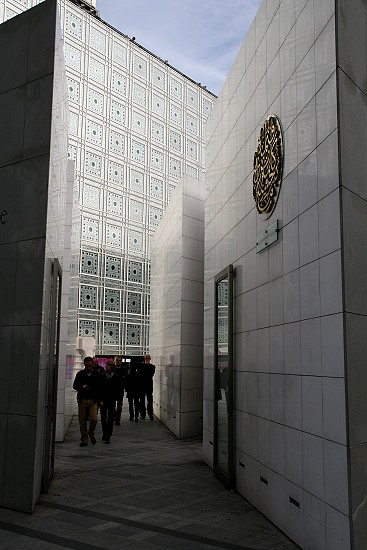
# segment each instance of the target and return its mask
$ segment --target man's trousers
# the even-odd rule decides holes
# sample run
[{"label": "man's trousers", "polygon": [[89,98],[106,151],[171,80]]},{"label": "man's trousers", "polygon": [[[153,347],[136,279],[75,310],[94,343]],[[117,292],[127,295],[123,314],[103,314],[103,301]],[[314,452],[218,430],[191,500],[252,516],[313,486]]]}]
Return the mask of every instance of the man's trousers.
[{"label": "man's trousers", "polygon": [[[79,403],[78,412],[79,424],[80,428],[81,440],[84,443],[88,444],[88,434],[90,438],[94,437],[95,430],[97,422],[97,404],[94,400],[90,399],[82,399]],[[89,419],[89,431],[87,424]]]}]

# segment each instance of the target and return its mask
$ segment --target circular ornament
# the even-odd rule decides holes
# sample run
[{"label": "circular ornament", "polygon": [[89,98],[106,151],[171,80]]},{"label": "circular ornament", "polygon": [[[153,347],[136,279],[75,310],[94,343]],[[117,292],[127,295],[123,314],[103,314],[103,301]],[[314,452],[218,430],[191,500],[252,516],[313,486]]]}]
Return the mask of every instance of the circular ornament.
[{"label": "circular ornament", "polygon": [[279,194],[282,177],[283,159],[283,148],[281,126],[279,119],[274,114],[264,121],[258,140],[258,145],[254,155],[253,168],[253,196],[257,210],[260,215],[261,219],[265,220],[270,217],[275,207]]}]

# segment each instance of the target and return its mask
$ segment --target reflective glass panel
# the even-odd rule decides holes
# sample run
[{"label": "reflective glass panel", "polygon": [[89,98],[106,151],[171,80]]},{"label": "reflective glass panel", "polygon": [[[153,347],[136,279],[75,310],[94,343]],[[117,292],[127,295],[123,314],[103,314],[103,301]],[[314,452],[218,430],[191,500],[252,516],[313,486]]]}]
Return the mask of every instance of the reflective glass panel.
[{"label": "reflective glass panel", "polygon": [[217,377],[216,375],[217,394],[217,465],[224,473],[228,475],[228,409],[229,404],[228,399],[229,398],[228,391],[229,373],[228,366],[228,277],[220,281],[217,285]]}]

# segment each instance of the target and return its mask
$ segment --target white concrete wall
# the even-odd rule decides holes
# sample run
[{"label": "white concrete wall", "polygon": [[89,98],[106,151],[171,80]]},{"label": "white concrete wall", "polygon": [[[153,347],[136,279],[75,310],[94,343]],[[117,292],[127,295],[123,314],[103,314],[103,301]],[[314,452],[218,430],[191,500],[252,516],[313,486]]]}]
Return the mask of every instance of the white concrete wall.
[{"label": "white concrete wall", "polygon": [[202,399],[203,309],[203,289],[204,183],[188,176],[184,176],[182,182],[175,192],[157,231],[152,249],[151,292],[150,336],[150,353],[156,368],[154,383],[154,412],[178,438],[184,438],[202,433]]},{"label": "white concrete wall", "polygon": [[[303,548],[344,549],[350,548],[348,472],[348,445],[346,420],[342,262],[339,172],[335,4],[333,0],[314,1],[264,0],[259,10],[221,92],[207,127],[207,189],[205,226],[204,409],[204,456],[208,464],[213,464],[213,408],[214,276],[231,263],[234,267],[235,453],[236,489]],[[277,114],[283,126],[284,148],[284,171],[279,200],[272,216],[264,223],[257,214],[252,196],[252,168],[259,132],[266,116]],[[261,254],[256,254],[256,236],[277,218],[280,226],[279,241]],[[359,127],[359,105],[363,103],[362,94],[354,89],[349,92],[355,99],[354,125]],[[359,1],[361,19],[366,10]],[[260,476],[268,480],[268,486],[261,482]],[[363,213],[360,223],[365,227]]]},{"label": "white concrete wall", "polygon": [[0,278],[0,343],[3,354],[2,387],[0,394],[0,506],[31,512],[40,494],[42,480],[50,347],[50,316],[52,260],[55,256],[63,264],[65,204],[65,177],[67,153],[67,120],[65,107],[59,94],[63,76],[55,66],[55,52],[61,51],[60,34],[55,38],[57,3],[53,0],[48,1],[0,26],[0,126],[8,129],[0,135],[0,177],[2,209],[8,213],[0,228],[0,255],[2,268]]},{"label": "white concrete wall", "polygon": [[[348,413],[347,420],[347,430],[349,439],[350,487],[351,515],[353,524],[353,542],[356,549],[367,547],[367,403],[366,397],[367,383],[366,359],[367,299],[366,289],[367,271],[367,188],[366,184],[367,166],[365,160],[365,146],[367,135],[367,65],[366,61],[367,41],[366,33],[367,9],[365,2],[361,0],[338,0],[338,67],[340,146],[340,173],[341,185],[343,264],[344,279],[343,283],[345,320],[345,339]],[[340,420],[335,416],[335,424]]]},{"label": "white concrete wall", "polygon": [[76,347],[75,336],[77,328],[78,288],[79,278],[75,263],[79,264],[79,239],[75,240],[75,228],[78,228],[80,214],[77,193],[74,176],[74,162],[69,160],[67,170],[67,182],[65,228],[65,238],[62,283],[62,295],[60,325],[59,360],[58,371],[57,406],[56,429],[56,441],[63,441],[73,416],[77,412],[75,392],[72,388],[75,372]]}]

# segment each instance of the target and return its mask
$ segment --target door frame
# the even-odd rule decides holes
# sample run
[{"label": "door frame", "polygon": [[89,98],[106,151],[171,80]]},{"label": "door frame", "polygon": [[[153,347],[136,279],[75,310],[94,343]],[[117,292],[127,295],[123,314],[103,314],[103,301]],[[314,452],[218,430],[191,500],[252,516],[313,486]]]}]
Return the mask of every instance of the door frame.
[{"label": "door frame", "polygon": [[[213,467],[215,475],[222,481],[227,488],[232,489],[235,485],[234,450],[234,391],[233,384],[234,378],[233,369],[234,365],[233,356],[233,265],[230,264],[215,276],[214,281],[214,372],[213,405],[214,410],[213,421],[213,428],[214,432],[213,437]],[[228,400],[227,406],[228,416],[228,422],[227,426],[228,432],[228,444],[227,455],[228,459],[227,468],[228,473],[224,472],[218,465],[218,405],[217,392],[219,385],[218,354],[218,283],[228,277],[228,380],[228,390],[227,394]]]},{"label": "door frame", "polygon": [[55,451],[56,417],[58,377],[60,327],[62,288],[62,269],[58,258],[54,258],[52,262],[51,285],[50,337],[49,344],[49,363],[46,386],[45,407],[45,427],[42,484],[42,492],[47,492],[54,475],[54,457]]}]

